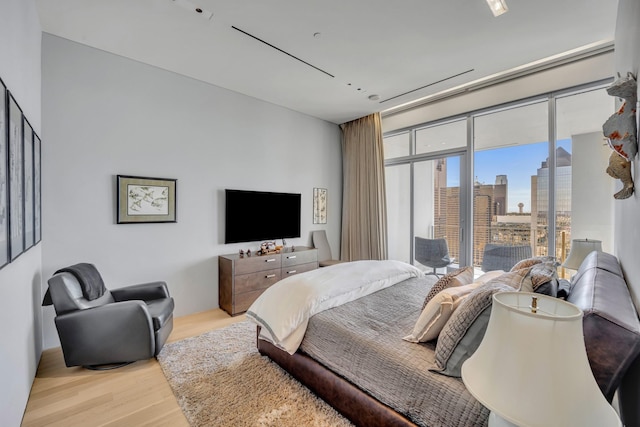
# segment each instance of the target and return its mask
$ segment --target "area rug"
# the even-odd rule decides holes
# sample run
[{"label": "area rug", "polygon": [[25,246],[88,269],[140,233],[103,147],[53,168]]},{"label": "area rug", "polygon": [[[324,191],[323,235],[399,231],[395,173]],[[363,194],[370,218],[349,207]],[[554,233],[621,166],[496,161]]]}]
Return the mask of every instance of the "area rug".
[{"label": "area rug", "polygon": [[233,427],[276,426],[281,427],[296,426],[332,427],[353,426],[349,422],[323,401],[317,397],[268,358],[259,354],[256,348],[256,326],[248,321],[242,321],[221,329],[211,331],[201,335],[171,343],[165,344],[157,358],[184,414],[192,427],[218,426]]}]

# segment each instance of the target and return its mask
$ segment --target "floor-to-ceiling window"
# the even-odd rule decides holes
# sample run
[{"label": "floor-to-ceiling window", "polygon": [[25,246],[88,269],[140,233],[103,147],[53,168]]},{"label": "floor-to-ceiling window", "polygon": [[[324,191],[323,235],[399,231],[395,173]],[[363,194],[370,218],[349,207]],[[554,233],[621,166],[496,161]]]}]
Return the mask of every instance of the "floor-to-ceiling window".
[{"label": "floor-to-ceiling window", "polygon": [[532,254],[546,255],[548,244],[546,219],[548,192],[544,191],[548,182],[540,182],[541,171],[547,171],[549,154],[548,131],[548,102],[544,99],[529,104],[519,105],[474,116],[474,148],[473,259],[474,265],[481,267],[486,244],[530,246]]},{"label": "floor-to-ceiling window", "polygon": [[570,91],[555,98],[556,124],[556,136],[559,154],[556,158],[555,203],[556,241],[556,257],[560,260],[566,259],[573,238],[602,240],[603,251],[613,252],[613,215],[611,202],[614,189],[614,181],[607,176],[604,167],[612,151],[605,142],[602,132],[601,126],[614,111],[615,98],[610,96],[602,89],[588,89],[577,91]]},{"label": "floor-to-ceiling window", "polygon": [[466,150],[466,119],[443,122],[385,137],[385,156],[387,160],[386,176],[387,190],[387,207],[389,238],[389,258],[415,263],[415,236],[430,239],[446,239],[450,256],[457,264],[463,255],[460,250],[460,214],[462,206],[460,202],[461,160]]},{"label": "floor-to-ceiling window", "polygon": [[601,166],[610,152],[603,139],[602,124],[614,110],[614,98],[606,94],[607,81],[595,84],[473,112],[451,119],[423,125],[384,135],[389,219],[390,258],[414,263],[414,237],[446,238],[452,256],[462,265],[482,266],[483,249],[488,243],[511,246],[528,246],[532,255],[554,255],[562,262],[572,238],[593,238],[603,240],[603,248],[612,250],[611,196],[603,197],[613,185]]},{"label": "floor-to-ceiling window", "polygon": [[396,158],[405,158],[411,154],[411,133],[407,131],[393,135],[387,136],[383,140],[385,157],[387,164],[385,171],[386,192],[387,196],[388,250],[389,258],[410,262],[411,248],[407,243],[411,233],[410,223],[411,219],[411,184],[410,163],[404,162],[390,167],[389,162]]},{"label": "floor-to-ceiling window", "polygon": [[389,166],[385,168],[385,174],[387,202],[388,255],[390,259],[400,260],[409,263],[411,259],[411,247],[407,242],[411,237],[411,229],[410,225],[411,217],[411,207],[410,164],[401,164],[394,166]]}]

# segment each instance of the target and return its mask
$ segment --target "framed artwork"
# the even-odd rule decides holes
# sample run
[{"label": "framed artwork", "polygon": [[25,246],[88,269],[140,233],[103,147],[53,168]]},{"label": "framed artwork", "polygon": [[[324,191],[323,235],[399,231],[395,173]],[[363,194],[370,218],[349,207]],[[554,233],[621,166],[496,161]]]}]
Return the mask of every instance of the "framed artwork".
[{"label": "framed artwork", "polygon": [[313,188],[313,224],[327,224],[327,189],[323,188]]},{"label": "framed artwork", "polygon": [[7,169],[8,159],[7,126],[7,90],[2,81],[0,79],[0,268],[8,264],[10,260],[9,244],[8,199],[8,173]]},{"label": "framed artwork", "polygon": [[132,223],[156,223],[177,222],[176,215],[176,191],[177,179],[153,178],[117,175],[117,224]]},{"label": "framed artwork", "polygon": [[41,210],[41,140],[34,131],[33,137],[34,171],[34,228],[35,244],[39,243],[41,240],[41,227],[42,223]]},{"label": "framed artwork", "polygon": [[23,149],[24,171],[23,183],[24,187],[23,191],[24,197],[24,233],[25,251],[35,245],[34,221],[34,183],[33,174],[34,170],[33,163],[34,158],[33,153],[33,129],[25,116],[23,118]]},{"label": "framed artwork", "polygon": [[9,91],[8,96],[8,158],[9,212],[9,226],[10,256],[11,261],[15,260],[24,250],[24,188],[23,135],[23,115],[21,110],[11,93]]}]

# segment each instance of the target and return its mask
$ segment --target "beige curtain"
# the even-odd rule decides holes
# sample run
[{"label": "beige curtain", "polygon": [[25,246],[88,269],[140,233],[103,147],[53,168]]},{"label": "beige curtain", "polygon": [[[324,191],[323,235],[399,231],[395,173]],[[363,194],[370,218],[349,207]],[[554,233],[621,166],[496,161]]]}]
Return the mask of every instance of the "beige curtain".
[{"label": "beige curtain", "polygon": [[350,261],[370,259],[377,260],[387,259],[387,223],[383,145],[380,114],[376,113],[341,125],[343,133],[342,141],[343,161],[343,201],[341,255],[342,260]]}]

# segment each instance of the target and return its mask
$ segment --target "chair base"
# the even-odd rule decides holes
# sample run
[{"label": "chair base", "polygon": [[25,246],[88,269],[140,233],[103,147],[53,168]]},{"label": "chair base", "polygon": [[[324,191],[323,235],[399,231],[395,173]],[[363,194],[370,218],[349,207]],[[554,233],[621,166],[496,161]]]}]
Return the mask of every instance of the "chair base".
[{"label": "chair base", "polygon": [[86,369],[100,371],[116,369],[122,367],[126,366],[135,362],[132,361],[130,362],[114,363],[110,364],[96,365],[86,365],[82,366]]},{"label": "chair base", "polygon": [[[445,273],[438,273],[436,267],[432,267],[433,270],[431,271],[425,271],[425,275],[433,275],[439,278],[445,275]],[[442,267],[439,268],[443,268],[448,266],[446,265]],[[449,263],[448,265],[450,265]]]},{"label": "chair base", "polygon": [[444,276],[444,273],[438,273],[434,271],[430,272],[425,272],[425,276],[428,275],[433,275],[437,277],[438,278],[442,278],[440,277]]}]

